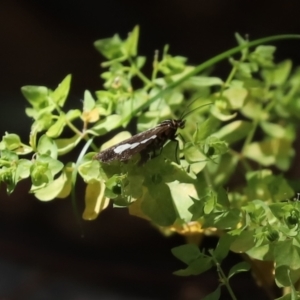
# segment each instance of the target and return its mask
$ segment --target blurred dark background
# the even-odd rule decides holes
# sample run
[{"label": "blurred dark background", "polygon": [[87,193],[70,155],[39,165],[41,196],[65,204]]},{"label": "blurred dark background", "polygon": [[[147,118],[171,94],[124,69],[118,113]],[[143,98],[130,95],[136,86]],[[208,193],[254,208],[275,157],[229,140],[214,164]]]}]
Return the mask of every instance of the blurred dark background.
[{"label": "blurred dark background", "polygon": [[[85,89],[93,91],[101,89],[102,83],[99,77],[101,57],[93,47],[93,41],[119,33],[124,39],[135,24],[139,24],[141,31],[139,50],[141,54],[152,57],[154,49],[161,49],[167,43],[171,45],[170,54],[188,56],[191,63],[197,64],[236,45],[233,32],[238,32],[242,35],[248,34],[251,40],[265,36],[289,33],[300,34],[300,1],[235,0],[219,1],[174,0],[156,1],[112,0],[108,1],[78,0],[43,1],[33,0],[1,0],[0,5],[0,76],[0,132],[2,136],[5,131],[18,133],[27,142],[31,122],[24,114],[26,103],[19,90],[22,85],[44,85],[53,88],[70,72],[73,76],[71,94],[69,98],[71,105],[78,105]],[[172,247],[182,244],[184,240],[178,236],[166,238],[144,221],[129,216],[126,210],[108,209],[94,222],[82,222],[84,233],[83,239],[69,199],[42,203],[28,195],[29,184],[24,182],[18,186],[14,194],[8,197],[2,185],[0,189],[0,300],[31,299],[58,299],[83,300],[106,299],[165,299],[190,300],[199,299],[216,288],[218,284],[215,272],[208,272],[201,276],[190,278],[173,277],[172,272],[183,267],[169,252]],[[256,287],[250,275],[245,273],[235,284],[237,299],[267,299],[263,292]],[[277,42],[278,49],[276,59],[292,58],[295,64],[300,64],[300,41]],[[83,210],[83,189],[78,189],[78,209]],[[204,240],[204,247],[213,247],[217,241],[213,238]],[[219,72],[224,72],[225,64],[221,64]],[[230,299],[224,292],[222,299]],[[232,256],[232,261],[238,261],[238,257]]]}]

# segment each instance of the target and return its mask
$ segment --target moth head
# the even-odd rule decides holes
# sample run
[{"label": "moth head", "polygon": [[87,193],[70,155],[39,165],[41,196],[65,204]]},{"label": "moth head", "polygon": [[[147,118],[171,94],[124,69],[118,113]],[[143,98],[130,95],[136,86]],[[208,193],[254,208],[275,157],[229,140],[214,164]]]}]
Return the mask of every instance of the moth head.
[{"label": "moth head", "polygon": [[177,128],[183,129],[185,126],[185,120],[181,119],[177,120],[173,120],[173,123],[172,121],[174,128],[178,129]]}]

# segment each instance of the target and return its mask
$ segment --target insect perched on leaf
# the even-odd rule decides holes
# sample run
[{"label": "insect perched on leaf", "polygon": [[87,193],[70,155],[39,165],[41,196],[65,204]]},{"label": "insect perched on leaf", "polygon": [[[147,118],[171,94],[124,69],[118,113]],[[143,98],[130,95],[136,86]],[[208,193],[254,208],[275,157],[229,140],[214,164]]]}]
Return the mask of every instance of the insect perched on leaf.
[{"label": "insect perched on leaf", "polygon": [[195,110],[207,105],[211,105],[213,103],[209,103],[194,109],[183,116],[179,120],[172,119],[163,121],[155,127],[135,135],[111,147],[100,152],[94,156],[94,158],[104,163],[108,163],[112,161],[117,160],[123,162],[130,160],[135,154],[140,154],[140,163],[143,163],[148,160],[157,156],[157,152],[160,152],[165,143],[169,140],[174,141],[178,144],[177,138],[177,130],[185,128],[185,122],[184,118],[189,114]]}]

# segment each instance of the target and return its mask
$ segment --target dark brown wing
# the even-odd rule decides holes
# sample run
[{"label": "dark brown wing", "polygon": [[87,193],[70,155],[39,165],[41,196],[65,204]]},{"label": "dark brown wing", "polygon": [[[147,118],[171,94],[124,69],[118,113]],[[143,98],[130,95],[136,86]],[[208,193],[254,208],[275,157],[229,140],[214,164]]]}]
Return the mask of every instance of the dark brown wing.
[{"label": "dark brown wing", "polygon": [[144,156],[152,152],[161,148],[165,143],[169,139],[174,139],[177,128],[170,127],[169,123],[165,121],[153,128],[135,135],[130,138],[123,141],[111,147],[96,154],[94,158],[99,160],[103,162],[110,162],[114,160],[124,161],[128,160],[136,154],[140,153]]}]

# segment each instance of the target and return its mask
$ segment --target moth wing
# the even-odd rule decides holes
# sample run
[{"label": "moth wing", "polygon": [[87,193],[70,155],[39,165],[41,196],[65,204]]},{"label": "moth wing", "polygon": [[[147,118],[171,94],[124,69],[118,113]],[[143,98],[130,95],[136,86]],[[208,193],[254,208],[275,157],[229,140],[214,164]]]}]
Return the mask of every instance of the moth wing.
[{"label": "moth wing", "polygon": [[105,162],[109,162],[115,160],[125,161],[129,159],[136,154],[139,153],[153,143],[157,137],[165,129],[159,125],[154,128],[148,130],[135,135],[109,148],[102,151],[95,156],[95,158],[101,161]]}]

